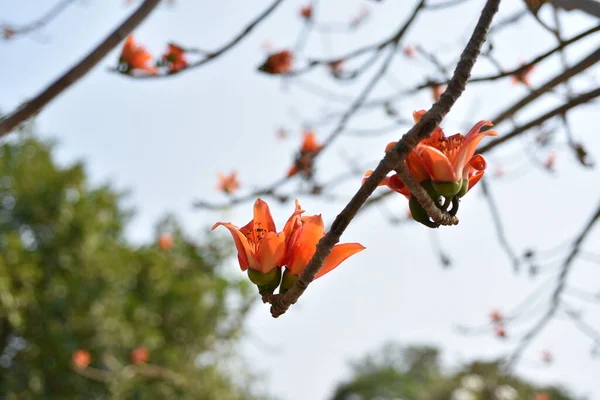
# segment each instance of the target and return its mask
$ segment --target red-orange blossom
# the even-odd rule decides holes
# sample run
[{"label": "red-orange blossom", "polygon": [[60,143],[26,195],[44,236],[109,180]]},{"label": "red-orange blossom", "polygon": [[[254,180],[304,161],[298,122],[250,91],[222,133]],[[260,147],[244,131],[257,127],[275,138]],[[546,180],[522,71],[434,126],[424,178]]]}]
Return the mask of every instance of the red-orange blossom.
[{"label": "red-orange blossom", "polygon": [[[230,223],[219,222],[213,225],[212,229],[222,225],[229,230],[234,240],[238,253],[238,260],[242,270],[252,269],[266,274],[276,268],[286,266],[289,272],[297,276],[303,271],[315,253],[318,241],[325,235],[323,221],[320,215],[302,216],[304,212],[296,199],[295,209],[281,232],[277,232],[270,210],[266,202],[259,198],[255,201],[253,218],[245,227],[239,228]],[[337,244],[326,258],[323,265],[316,275],[317,278],[331,271],[349,257],[363,250],[365,247],[358,243]]]}]

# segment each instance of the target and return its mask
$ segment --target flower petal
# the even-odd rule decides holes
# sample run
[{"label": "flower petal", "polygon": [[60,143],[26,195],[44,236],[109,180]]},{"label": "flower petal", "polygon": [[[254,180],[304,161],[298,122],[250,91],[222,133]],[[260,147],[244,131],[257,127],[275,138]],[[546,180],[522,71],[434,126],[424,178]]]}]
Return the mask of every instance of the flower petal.
[{"label": "flower petal", "polygon": [[[259,237],[261,236],[261,233],[274,232],[276,231],[275,224],[273,219],[268,204],[258,197],[254,205],[254,215],[253,217],[254,227]],[[259,231],[259,229],[263,229],[265,231]]]},{"label": "flower petal", "polygon": [[475,173],[471,174],[468,178],[468,186],[467,193],[474,186],[478,183],[483,176],[485,172],[486,171],[476,171]]},{"label": "flower petal", "polygon": [[316,279],[324,275],[334,269],[344,261],[351,256],[365,249],[365,247],[358,243],[345,243],[336,245],[335,245],[331,252],[324,261],[323,265],[320,269],[315,276],[315,280]]},{"label": "flower petal", "polygon": [[298,229],[294,233],[292,238],[288,243],[286,264],[291,273],[298,275],[302,272],[315,253],[317,244],[324,235],[324,224],[321,215],[315,215],[309,219]]},{"label": "flower petal", "polygon": [[487,164],[485,159],[481,154],[477,154],[470,159],[463,173],[463,179],[468,179],[468,191],[483,177],[485,169],[487,168]]},{"label": "flower petal", "polygon": [[242,271],[245,271],[249,266],[249,258],[253,258],[252,250],[245,235],[234,225],[230,223],[217,222],[212,226],[211,230],[213,230],[219,226],[223,226],[227,228],[230,232],[234,240],[236,248],[238,252],[238,258]]},{"label": "flower petal", "polygon": [[302,226],[302,220],[301,215],[304,211],[299,204],[298,200],[295,200],[295,210],[286,223],[283,229],[284,234],[288,240],[292,237],[293,232],[297,229]]},{"label": "flower petal", "polygon": [[457,177],[453,166],[444,153],[430,146],[419,144],[415,150],[421,157],[423,162],[423,165],[431,177],[432,180],[438,182],[457,182]]},{"label": "flower petal", "polygon": [[488,130],[481,133],[481,129],[485,126],[494,126],[490,121],[483,120],[480,121],[467,133],[461,146],[451,161],[455,168],[457,176],[462,176],[462,171],[467,162],[472,158],[479,143],[485,136],[496,136],[497,132],[493,130]]},{"label": "flower petal", "polygon": [[272,232],[268,232],[264,238],[259,243],[256,254],[256,259],[258,263],[258,268],[253,268],[263,273],[267,273],[280,265],[285,255],[285,241],[286,235],[282,232],[278,233]]},{"label": "flower petal", "polygon": [[387,186],[391,189],[405,196],[405,197],[409,198],[410,194],[410,192],[408,189],[397,174],[395,174],[390,177],[389,178]]},{"label": "flower petal", "polygon": [[425,180],[430,179],[430,175],[424,165],[423,160],[419,154],[413,151],[411,151],[406,158],[406,162],[410,172],[417,182],[421,182]]}]

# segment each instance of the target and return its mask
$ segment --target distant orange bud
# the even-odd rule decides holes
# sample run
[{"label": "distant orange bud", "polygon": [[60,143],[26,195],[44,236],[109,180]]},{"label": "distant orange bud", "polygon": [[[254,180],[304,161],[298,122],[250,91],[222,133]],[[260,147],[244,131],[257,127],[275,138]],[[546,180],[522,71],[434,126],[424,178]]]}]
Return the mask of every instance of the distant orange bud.
[{"label": "distant orange bud", "polygon": [[432,94],[434,101],[438,101],[445,90],[445,86],[444,88],[440,85],[435,85],[433,86],[432,87]]},{"label": "distant orange bud", "polygon": [[498,325],[495,329],[496,336],[500,338],[505,338],[506,336],[506,330],[504,326],[502,325]]},{"label": "distant orange bud", "polygon": [[74,365],[78,368],[83,369],[87,367],[91,362],[91,356],[90,352],[84,349],[79,349],[72,353],[72,361]]},{"label": "distant orange bud", "polygon": [[131,353],[131,359],[133,364],[140,364],[145,363],[148,361],[149,357],[149,351],[146,347],[142,346],[137,346]]},{"label": "distant orange bud", "polygon": [[260,71],[271,74],[284,74],[290,72],[292,68],[294,57],[293,52],[285,50],[271,54],[263,64],[259,68]]},{"label": "distant orange bud", "polygon": [[556,160],[556,158],[557,156],[555,151],[552,151],[548,156],[544,164],[544,167],[549,170],[552,170],[554,167]]},{"label": "distant orange bud", "polygon": [[172,248],[173,244],[173,239],[171,235],[167,233],[164,233],[160,235],[158,242],[160,248],[164,250],[167,250]]},{"label": "distant orange bud", "polygon": [[233,170],[229,175],[225,175],[219,171],[218,176],[219,182],[217,186],[217,189],[229,195],[233,193],[241,187],[237,178],[237,173]]},{"label": "distant orange bud", "polygon": [[498,323],[502,322],[504,318],[501,312],[497,310],[493,310],[490,314],[490,318],[494,323]]},{"label": "distant orange bud", "polygon": [[300,16],[308,20],[309,19],[311,19],[313,11],[312,6],[310,5],[305,5],[307,6],[303,6],[300,10]]},{"label": "distant orange bud", "polygon": [[416,52],[415,48],[409,45],[408,45],[404,47],[402,51],[405,56],[409,58],[414,58],[416,54]]}]

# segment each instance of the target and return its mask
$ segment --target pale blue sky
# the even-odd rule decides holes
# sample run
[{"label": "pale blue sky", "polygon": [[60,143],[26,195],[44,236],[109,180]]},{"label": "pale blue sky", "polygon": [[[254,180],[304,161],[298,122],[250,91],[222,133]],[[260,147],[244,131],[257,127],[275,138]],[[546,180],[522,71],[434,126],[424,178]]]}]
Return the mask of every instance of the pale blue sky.
[{"label": "pale blue sky", "polygon": [[[139,210],[128,232],[133,241],[152,240],[154,221],[169,210],[177,212],[190,232],[200,234],[217,220],[245,224],[251,216],[251,202],[224,213],[191,209],[194,198],[223,202],[226,198],[214,190],[217,171],[237,170],[245,190],[273,181],[285,172],[298,145],[302,123],[297,114],[312,120],[323,110],[339,110],[339,104],[321,101],[294,85],[282,85],[279,79],[254,72],[264,57],[263,42],[270,41],[276,49],[291,46],[301,26],[297,12],[303,1],[287,0],[273,16],[233,51],[203,68],[159,81],[135,81],[107,72],[118,56],[118,49],[76,85],[50,104],[37,119],[42,137],[59,139],[58,155],[61,163],[84,158],[94,182],[112,181],[121,189],[132,189],[128,202]],[[427,228],[412,224],[392,227],[375,207],[362,215],[348,229],[341,241],[360,241],[367,249],[315,284],[286,315],[274,321],[265,305],[256,305],[247,325],[251,335],[242,348],[253,371],[264,374],[266,390],[284,400],[326,399],[337,382],[349,376],[348,361],[376,348],[386,340],[440,345],[449,367],[470,359],[503,355],[515,346],[514,338],[524,327],[509,328],[509,340],[501,342],[489,336],[466,337],[455,334],[455,324],[484,325],[491,309],[509,310],[537,286],[546,285],[548,294],[554,286],[555,268],[531,280],[524,271],[516,275],[496,239],[486,202],[477,188],[462,202],[458,227],[439,229],[440,241],[453,260],[453,268],[443,271],[432,251]],[[577,233],[600,198],[597,170],[583,170],[563,146],[558,148],[557,175],[535,168],[518,179],[494,180],[492,187],[512,244],[520,252],[529,247],[551,248]],[[40,90],[82,56],[133,9],[119,0],[88,0],[72,7],[41,32],[0,44],[0,109],[9,110]],[[175,7],[161,6],[134,34],[153,53],[160,54],[171,39],[186,46],[214,49],[234,35],[248,21],[270,4],[268,0],[207,2],[178,0]],[[563,383],[579,394],[600,397],[597,381],[598,362],[589,359],[590,341],[566,322],[556,320],[534,341],[517,371],[537,381]],[[366,3],[373,13],[361,32],[331,40],[337,55],[393,32],[413,6],[413,2],[389,0],[383,4],[353,0],[324,0],[316,18],[331,21],[348,21]],[[484,1],[473,0],[448,12],[425,14],[408,34],[405,43],[423,45],[445,60],[459,53]],[[467,128],[481,119],[490,119],[503,106],[527,92],[507,79],[488,85],[471,86],[442,125],[449,134]],[[338,174],[348,165],[340,155],[366,161],[379,159],[387,142],[398,138],[405,130],[400,129],[372,138],[343,135],[318,163],[318,177],[325,180]],[[501,60],[507,68],[542,52],[555,44],[529,17],[493,41]],[[23,23],[42,13],[54,0],[0,0],[1,22]],[[572,114],[574,132],[594,152],[600,141],[594,130],[598,106],[587,106]],[[418,83],[431,67],[422,60],[407,60],[399,54],[391,70],[403,87]],[[523,169],[523,148],[532,142],[525,138],[489,155],[490,171],[501,162],[506,170]],[[598,266],[578,260],[569,281],[578,288],[598,291]],[[307,214],[321,213],[329,224],[345,204],[302,196],[298,197]],[[352,119],[351,128],[374,128],[391,124],[380,110]],[[426,93],[398,102],[407,119],[413,110],[430,107],[431,99]],[[361,85],[336,85],[324,80],[325,74],[318,71],[306,79],[341,93],[354,95]],[[568,37],[595,24],[589,18],[571,13],[565,26]],[[536,106],[516,116],[520,122],[561,101],[557,96],[548,96]],[[541,65],[532,77],[534,86],[553,74],[560,65],[554,59]],[[599,44],[597,36],[569,52],[570,60],[577,60]],[[281,227],[294,206],[271,204],[275,220]],[[359,178],[340,186],[335,195],[347,200],[361,183]],[[548,347],[557,361],[550,368],[539,368],[540,352]],[[387,202],[389,211],[405,214],[406,201],[399,196]],[[600,308],[586,305],[585,319],[600,327]],[[317,36],[312,36],[307,53],[316,56],[326,55]],[[507,16],[521,6],[520,2],[503,1],[499,17]],[[275,130],[282,125],[290,128],[291,138],[283,143],[275,140]],[[377,94],[393,93],[395,83],[384,82],[377,88]],[[598,249],[598,231],[589,238],[585,249]],[[476,73],[492,72],[490,65],[482,61],[474,68]],[[319,138],[327,137],[333,126],[318,127]],[[579,91],[589,90],[589,80],[574,83]],[[267,342],[279,351],[267,353],[260,343]],[[509,123],[497,126],[500,135],[511,129]],[[544,304],[524,320],[538,318]],[[227,268],[238,274],[234,259]],[[216,233],[228,241],[226,231]],[[520,158],[518,166],[507,164]],[[574,298],[571,304],[585,305]],[[561,133],[556,142],[565,143]]]}]

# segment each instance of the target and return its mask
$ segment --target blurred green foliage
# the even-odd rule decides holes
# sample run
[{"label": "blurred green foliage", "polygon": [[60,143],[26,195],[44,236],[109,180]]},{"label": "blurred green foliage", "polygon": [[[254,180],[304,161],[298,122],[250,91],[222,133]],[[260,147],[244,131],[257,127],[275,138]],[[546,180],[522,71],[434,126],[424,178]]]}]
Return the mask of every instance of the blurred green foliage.
[{"label": "blurred green foliage", "polygon": [[[0,399],[92,399],[96,398],[155,399],[253,399],[248,377],[232,371],[234,348],[255,291],[245,279],[238,281],[226,278],[217,268],[229,250],[215,243],[197,244],[186,238],[174,218],[167,218],[158,225],[156,235],[168,231],[174,243],[171,249],[163,249],[155,243],[142,246],[131,245],[124,237],[124,226],[132,214],[121,207],[122,195],[109,186],[93,187],[87,180],[83,164],[79,163],[65,167],[58,166],[52,158],[52,144],[41,141],[28,134],[22,133],[0,147]],[[92,355],[89,368],[77,368],[70,359],[76,349],[85,349]],[[138,345],[149,349],[149,363],[132,365],[130,354]]]},{"label": "blurred green foliage", "polygon": [[545,400],[573,400],[574,398],[558,387],[549,387],[537,386],[522,379],[503,373],[499,362],[474,362],[452,372],[444,372],[441,363],[439,350],[433,347],[423,346],[403,347],[394,343],[388,343],[378,351],[353,364],[353,375],[349,381],[339,384],[330,400],[484,400],[536,400],[536,396],[544,394],[548,396]]}]

